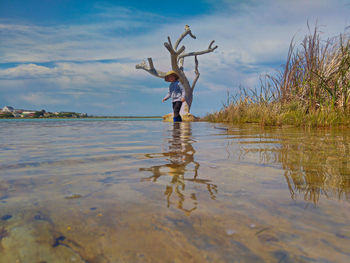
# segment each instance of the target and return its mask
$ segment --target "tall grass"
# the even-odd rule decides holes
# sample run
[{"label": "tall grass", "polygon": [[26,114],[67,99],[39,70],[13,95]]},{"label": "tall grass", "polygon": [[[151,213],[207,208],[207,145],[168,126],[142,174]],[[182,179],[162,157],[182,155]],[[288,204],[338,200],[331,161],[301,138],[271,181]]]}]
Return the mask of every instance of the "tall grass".
[{"label": "tall grass", "polygon": [[266,75],[261,78],[259,89],[254,90],[241,88],[238,94],[229,97],[228,101],[220,111],[206,116],[206,121],[243,123],[250,122],[266,125],[277,125],[316,126],[345,125],[350,125],[350,34],[344,34],[322,41],[320,37],[320,33],[317,26],[312,31],[308,25],[309,32],[297,49],[293,39],[289,48],[286,62],[283,68],[272,75]]}]

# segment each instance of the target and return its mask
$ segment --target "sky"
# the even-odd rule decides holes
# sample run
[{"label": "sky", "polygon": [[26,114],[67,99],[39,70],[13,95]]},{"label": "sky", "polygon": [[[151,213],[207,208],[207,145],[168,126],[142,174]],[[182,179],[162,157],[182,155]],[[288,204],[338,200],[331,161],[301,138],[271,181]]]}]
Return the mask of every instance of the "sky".
[{"label": "sky", "polygon": [[[344,33],[348,33],[350,24],[350,0],[206,0],[150,1],[118,0],[112,1],[74,0],[0,0],[0,107],[9,106],[24,109],[54,111],[73,111],[91,115],[138,116],[163,115],[171,112],[171,101],[161,102],[168,89],[168,83],[134,66],[143,60],[152,57],[156,68],[162,71],[171,70],[169,53],[163,45],[169,35],[173,42],[184,32],[184,26],[189,25],[196,39],[186,38],[183,42],[187,51],[205,50],[213,39],[218,47],[214,52],[199,56],[199,70],[201,74],[195,89],[191,113],[198,116],[220,110],[227,97],[227,90],[232,94],[238,93],[239,87],[258,88],[260,76],[272,74],[281,68],[286,58],[290,42],[293,37],[298,47],[308,30],[307,23],[313,28],[317,23],[323,40]],[[191,82],[194,76],[194,67],[193,58],[186,58],[185,63],[185,72]]]}]

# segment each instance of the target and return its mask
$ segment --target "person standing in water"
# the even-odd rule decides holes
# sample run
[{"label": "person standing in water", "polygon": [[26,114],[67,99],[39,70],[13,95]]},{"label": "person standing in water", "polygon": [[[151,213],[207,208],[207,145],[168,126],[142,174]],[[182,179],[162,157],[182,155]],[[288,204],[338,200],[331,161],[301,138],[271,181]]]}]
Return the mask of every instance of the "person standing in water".
[{"label": "person standing in water", "polygon": [[172,103],[174,115],[173,120],[175,122],[179,122],[183,121],[179,113],[183,102],[185,101],[185,90],[182,84],[180,83],[179,78],[176,72],[172,70],[168,72],[167,72],[165,76],[165,81],[170,82],[168,95],[163,98],[162,102],[166,101],[167,99],[172,98]]}]

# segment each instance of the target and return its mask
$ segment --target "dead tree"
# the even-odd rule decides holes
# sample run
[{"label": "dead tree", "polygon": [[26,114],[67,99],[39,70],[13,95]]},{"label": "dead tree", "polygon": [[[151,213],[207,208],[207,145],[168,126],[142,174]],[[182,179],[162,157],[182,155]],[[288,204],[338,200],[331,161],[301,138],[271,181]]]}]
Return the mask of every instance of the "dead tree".
[{"label": "dead tree", "polygon": [[[193,96],[193,92],[196,84],[199,78],[200,74],[198,70],[198,61],[197,56],[212,52],[219,46],[213,46],[215,40],[211,41],[207,49],[200,51],[185,53],[185,46],[181,46],[179,49],[179,45],[184,38],[188,35],[194,39],[196,39],[196,36],[192,34],[190,27],[186,24],[185,31],[178,39],[173,46],[169,36],[168,38],[168,42],[165,42],[164,45],[170,54],[172,71],[173,70],[177,73],[179,77],[179,81],[183,84],[186,93],[185,102],[182,107],[181,113],[189,113],[192,104]],[[155,76],[164,79],[166,73],[155,69],[152,58],[148,58],[148,66],[145,60],[140,63],[141,64],[136,65],[136,69],[142,69]],[[184,61],[186,57],[194,57],[195,65],[195,77],[193,81],[191,86],[190,83],[184,72]]]}]

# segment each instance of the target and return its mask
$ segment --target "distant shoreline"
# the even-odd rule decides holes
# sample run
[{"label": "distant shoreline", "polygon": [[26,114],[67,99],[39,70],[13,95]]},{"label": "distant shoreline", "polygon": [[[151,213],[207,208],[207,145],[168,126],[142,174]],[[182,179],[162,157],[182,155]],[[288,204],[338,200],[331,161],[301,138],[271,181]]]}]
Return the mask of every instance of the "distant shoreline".
[{"label": "distant shoreline", "polygon": [[87,117],[83,117],[86,118],[162,118],[162,116],[89,116]]},{"label": "distant shoreline", "polygon": [[132,119],[147,118],[163,118],[160,116],[104,116],[99,116],[89,115],[86,113],[81,113],[65,111],[57,112],[48,112],[43,109],[39,111],[37,110],[16,109],[11,106],[4,106],[0,111],[0,119],[57,119],[61,118],[65,119],[70,118],[119,118],[117,119],[124,118]]},{"label": "distant shoreline", "polygon": [[159,119],[163,117],[161,116],[89,116],[87,117],[42,117],[38,118],[32,117],[18,117],[0,118],[1,119],[10,119],[8,120],[15,119]]}]

